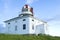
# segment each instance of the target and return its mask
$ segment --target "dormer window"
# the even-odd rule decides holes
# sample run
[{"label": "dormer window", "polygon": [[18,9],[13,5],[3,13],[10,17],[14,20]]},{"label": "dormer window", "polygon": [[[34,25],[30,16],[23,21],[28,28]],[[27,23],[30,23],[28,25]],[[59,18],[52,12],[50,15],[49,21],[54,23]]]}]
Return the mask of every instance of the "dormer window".
[{"label": "dormer window", "polygon": [[23,19],[24,22],[26,19]]},{"label": "dormer window", "polygon": [[32,21],[34,21],[33,18]]},{"label": "dormer window", "polygon": [[8,24],[10,24],[9,22]]}]

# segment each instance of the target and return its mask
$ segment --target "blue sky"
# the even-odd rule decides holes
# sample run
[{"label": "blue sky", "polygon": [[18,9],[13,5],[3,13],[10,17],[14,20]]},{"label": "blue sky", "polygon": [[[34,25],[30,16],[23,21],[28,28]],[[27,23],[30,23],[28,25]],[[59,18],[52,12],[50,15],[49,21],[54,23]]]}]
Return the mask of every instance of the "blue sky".
[{"label": "blue sky", "polygon": [[0,0],[0,24],[4,24],[4,22],[3,21],[16,17],[21,13],[21,10],[24,5],[27,4],[34,8],[34,13],[35,17],[36,17],[45,21],[48,23],[48,27],[47,25],[48,29],[48,33],[51,35],[56,36],[60,36],[60,0]]}]

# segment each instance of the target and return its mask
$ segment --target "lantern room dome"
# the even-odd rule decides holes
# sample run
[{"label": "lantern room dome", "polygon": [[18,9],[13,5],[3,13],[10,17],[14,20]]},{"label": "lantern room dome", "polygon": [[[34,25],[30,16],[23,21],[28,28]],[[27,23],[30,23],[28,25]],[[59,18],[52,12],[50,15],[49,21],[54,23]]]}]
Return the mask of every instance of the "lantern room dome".
[{"label": "lantern room dome", "polygon": [[26,6],[25,4],[23,8],[30,8],[30,6],[26,4]]},{"label": "lantern room dome", "polygon": [[27,15],[32,15],[33,17],[33,8],[26,4],[26,6],[25,4],[22,8],[21,14],[24,15],[29,14]]}]

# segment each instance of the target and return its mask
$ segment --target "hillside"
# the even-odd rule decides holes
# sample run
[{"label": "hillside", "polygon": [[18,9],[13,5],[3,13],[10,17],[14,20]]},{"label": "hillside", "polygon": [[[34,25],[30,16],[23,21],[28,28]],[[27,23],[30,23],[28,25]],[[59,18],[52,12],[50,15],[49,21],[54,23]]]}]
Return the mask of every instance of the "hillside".
[{"label": "hillside", "polygon": [[48,35],[44,35],[40,34],[39,36],[33,35],[14,35],[4,34],[0,34],[0,40],[60,40],[60,37],[53,37]]}]

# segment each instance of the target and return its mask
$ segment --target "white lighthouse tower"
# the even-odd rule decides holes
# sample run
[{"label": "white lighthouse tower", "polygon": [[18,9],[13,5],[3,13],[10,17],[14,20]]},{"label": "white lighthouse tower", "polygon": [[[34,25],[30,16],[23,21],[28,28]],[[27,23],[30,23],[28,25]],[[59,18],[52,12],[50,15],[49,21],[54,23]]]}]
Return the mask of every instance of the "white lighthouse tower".
[{"label": "white lighthouse tower", "polygon": [[7,29],[6,33],[11,34],[46,34],[46,28],[47,26],[46,25],[47,23],[34,17],[33,10],[33,8],[27,5],[25,5],[22,7],[21,14],[19,14],[19,16],[8,20],[4,21],[6,23],[6,27]]}]

